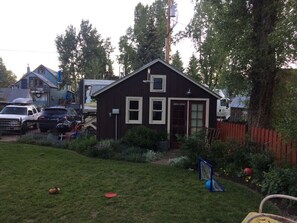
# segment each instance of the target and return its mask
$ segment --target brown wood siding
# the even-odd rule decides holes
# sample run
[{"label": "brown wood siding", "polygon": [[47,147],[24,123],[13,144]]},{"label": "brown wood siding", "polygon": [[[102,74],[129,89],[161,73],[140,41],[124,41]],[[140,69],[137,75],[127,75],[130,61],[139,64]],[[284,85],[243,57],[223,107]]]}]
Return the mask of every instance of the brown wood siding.
[{"label": "brown wood siding", "polygon": [[[150,67],[151,71],[151,74],[166,75],[166,93],[150,93],[150,83],[143,83],[143,80],[147,80],[147,69],[143,70],[122,82],[103,92],[96,97],[97,103],[97,124],[98,126],[97,131],[98,139],[106,139],[115,137],[115,116],[109,117],[109,114],[113,108],[120,109],[120,113],[118,116],[118,138],[123,137],[127,130],[135,126],[130,124],[125,124],[125,118],[126,98],[127,96],[138,97],[143,97],[143,120],[142,124],[161,132],[167,131],[167,125],[168,97],[181,98],[187,98],[186,93],[190,88],[192,93],[188,98],[209,98],[210,100],[209,127],[213,128],[216,127],[216,97],[210,94],[190,81],[186,79],[168,67],[158,61]],[[166,97],[166,123],[163,125],[149,125],[149,97]]]}]

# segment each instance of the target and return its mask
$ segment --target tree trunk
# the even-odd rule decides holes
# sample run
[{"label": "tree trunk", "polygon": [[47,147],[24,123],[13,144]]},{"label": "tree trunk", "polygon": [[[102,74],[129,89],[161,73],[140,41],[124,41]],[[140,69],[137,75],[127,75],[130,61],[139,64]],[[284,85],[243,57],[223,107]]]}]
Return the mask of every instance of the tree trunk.
[{"label": "tree trunk", "polygon": [[261,127],[265,128],[269,127],[270,123],[272,100],[275,82],[276,70],[275,48],[274,47],[269,39],[271,34],[275,28],[277,16],[277,4],[278,0],[251,0],[253,7],[252,15],[253,17],[253,41],[254,55],[251,69],[250,78],[252,82],[252,89],[250,97],[248,124],[249,124],[249,128],[253,127]]},{"label": "tree trunk", "polygon": [[266,75],[267,79],[253,84],[253,86],[250,97],[248,124],[249,127],[257,127],[268,128],[270,125],[271,112],[272,100],[275,82],[275,72],[273,73],[269,73]]}]

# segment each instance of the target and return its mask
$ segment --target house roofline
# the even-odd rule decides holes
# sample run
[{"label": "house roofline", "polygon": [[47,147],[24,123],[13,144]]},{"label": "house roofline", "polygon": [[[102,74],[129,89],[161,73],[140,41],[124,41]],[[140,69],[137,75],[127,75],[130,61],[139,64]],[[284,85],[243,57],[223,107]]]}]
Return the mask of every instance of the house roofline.
[{"label": "house roofline", "polygon": [[21,78],[21,79],[14,83],[16,84],[20,82],[21,82],[21,80],[25,78],[30,74],[34,74],[37,78],[41,80],[51,88],[57,88],[55,89],[59,88],[56,86],[51,82],[47,79],[46,78],[42,78],[38,75],[41,75],[35,72],[30,72],[26,74]]},{"label": "house roofline", "polygon": [[148,68],[154,64],[158,62],[159,62],[163,64],[173,70],[186,79],[190,81],[196,85],[209,93],[218,99],[221,98],[218,94],[214,92],[205,86],[201,84],[198,83],[188,76],[178,70],[174,67],[163,60],[159,59],[156,59],[151,62],[147,64],[128,75],[122,78],[107,86],[102,89],[98,90],[98,91],[93,93],[92,98],[93,98],[115,86],[128,79],[138,73]]}]

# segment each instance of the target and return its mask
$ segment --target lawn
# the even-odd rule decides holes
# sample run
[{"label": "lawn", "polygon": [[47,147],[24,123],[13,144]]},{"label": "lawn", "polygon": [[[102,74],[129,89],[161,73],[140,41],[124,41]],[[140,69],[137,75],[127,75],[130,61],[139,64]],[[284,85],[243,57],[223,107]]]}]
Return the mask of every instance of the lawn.
[{"label": "lawn", "polygon": [[[111,222],[208,222],[212,223],[219,222],[241,222],[249,211],[257,211],[261,198],[261,196],[242,186],[222,179],[217,179],[223,184],[227,191],[214,193],[208,192],[205,188],[205,184],[199,181],[196,172],[176,168],[168,166],[161,166],[154,164],[141,164],[88,158],[71,151],[40,146],[0,142],[0,222]],[[48,195],[48,189],[55,186],[60,187],[62,191],[56,195]],[[118,197],[108,199],[103,196],[107,192],[116,192]]]}]

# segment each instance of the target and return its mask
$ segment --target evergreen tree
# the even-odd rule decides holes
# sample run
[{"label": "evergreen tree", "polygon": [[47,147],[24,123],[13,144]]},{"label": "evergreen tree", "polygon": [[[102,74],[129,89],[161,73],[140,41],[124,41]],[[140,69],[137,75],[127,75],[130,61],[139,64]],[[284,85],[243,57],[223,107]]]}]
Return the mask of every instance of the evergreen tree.
[{"label": "evergreen tree", "polygon": [[120,52],[118,59],[119,63],[123,66],[126,74],[150,62],[155,59],[164,57],[164,51],[166,32],[166,8],[167,0],[157,0],[150,6],[146,5],[146,6],[140,3],[135,7],[134,20],[134,24],[133,28],[130,27],[127,31],[125,35],[120,38],[119,46]]},{"label": "evergreen tree", "polygon": [[172,61],[171,65],[175,67],[177,69],[182,72],[184,71],[183,64],[182,60],[181,59],[179,51],[177,50],[175,54],[172,55]]},{"label": "evergreen tree", "polygon": [[191,58],[190,56],[189,64],[186,70],[187,75],[188,75],[197,81],[197,82],[202,83],[203,83],[202,78],[199,72],[199,62],[197,58],[196,58],[194,54],[192,54]]}]

